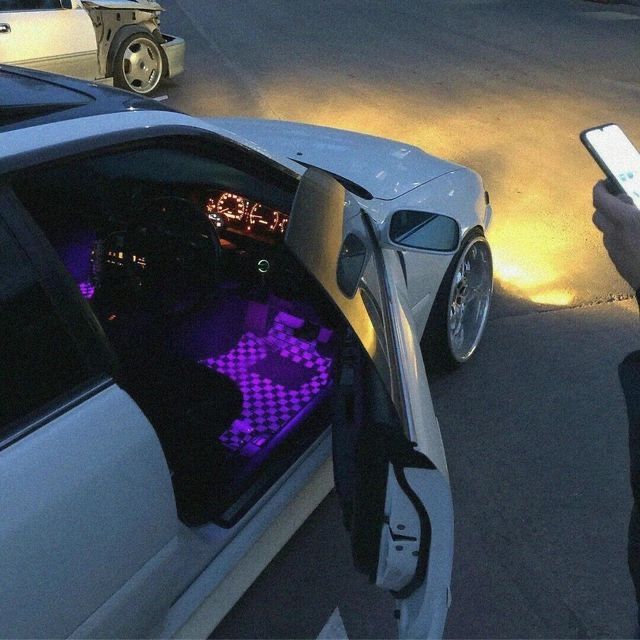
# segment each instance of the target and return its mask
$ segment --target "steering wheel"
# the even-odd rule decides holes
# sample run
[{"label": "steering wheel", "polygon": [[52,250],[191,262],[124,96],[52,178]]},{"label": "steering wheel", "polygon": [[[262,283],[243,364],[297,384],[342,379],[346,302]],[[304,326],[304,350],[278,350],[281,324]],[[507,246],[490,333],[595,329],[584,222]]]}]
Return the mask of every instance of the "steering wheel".
[{"label": "steering wheel", "polygon": [[170,313],[187,311],[203,298],[211,294],[216,287],[221,251],[220,241],[214,228],[204,212],[186,198],[168,195],[153,199],[128,227],[124,236],[124,250],[127,257],[124,267],[129,286],[152,304]]}]

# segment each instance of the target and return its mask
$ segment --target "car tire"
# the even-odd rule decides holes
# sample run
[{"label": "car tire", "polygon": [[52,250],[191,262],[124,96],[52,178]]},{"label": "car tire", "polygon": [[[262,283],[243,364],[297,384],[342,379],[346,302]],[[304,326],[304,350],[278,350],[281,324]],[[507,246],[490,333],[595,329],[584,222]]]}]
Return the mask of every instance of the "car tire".
[{"label": "car tire", "polygon": [[493,289],[493,267],[490,247],[481,229],[475,227],[467,234],[447,270],[438,291],[421,341],[421,345],[426,367],[429,372],[444,372],[453,370],[470,359],[478,346],[486,325]]},{"label": "car tire", "polygon": [[154,91],[158,85],[164,73],[164,61],[160,47],[150,34],[140,32],[128,36],[117,50],[113,63],[113,80],[116,87],[122,88],[139,94],[146,95]]}]

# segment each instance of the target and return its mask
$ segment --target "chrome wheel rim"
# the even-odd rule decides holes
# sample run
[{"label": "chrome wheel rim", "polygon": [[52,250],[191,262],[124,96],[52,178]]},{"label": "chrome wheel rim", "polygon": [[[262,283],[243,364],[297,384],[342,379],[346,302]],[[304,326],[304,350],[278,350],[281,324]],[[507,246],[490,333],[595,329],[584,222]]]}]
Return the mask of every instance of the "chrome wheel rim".
[{"label": "chrome wheel rim", "polygon": [[140,37],[131,41],[125,51],[122,63],[123,74],[127,84],[132,90],[138,93],[148,93],[156,87],[160,79],[161,69],[162,64],[160,51],[156,45],[146,37]]},{"label": "chrome wheel rim", "polygon": [[469,359],[475,350],[481,338],[486,324],[493,288],[492,261],[489,246],[484,237],[480,236],[472,240],[465,248],[456,265],[452,281],[448,304],[447,328],[448,340],[451,353],[456,361],[463,362]]}]

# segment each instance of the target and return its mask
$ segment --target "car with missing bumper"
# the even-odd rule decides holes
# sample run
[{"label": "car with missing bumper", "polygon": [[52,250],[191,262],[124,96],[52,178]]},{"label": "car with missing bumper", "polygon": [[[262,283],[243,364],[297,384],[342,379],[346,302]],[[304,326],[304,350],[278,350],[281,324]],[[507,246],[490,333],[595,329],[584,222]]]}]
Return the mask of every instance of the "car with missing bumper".
[{"label": "car with missing bumper", "polygon": [[[444,356],[459,363],[472,355],[482,332],[491,293],[491,255],[483,235],[491,214],[479,175],[401,143],[327,128],[262,120],[199,119],[111,90],[21,70],[0,69],[0,310],[0,582],[0,637],[206,637],[269,561],[335,484],[350,537],[355,568],[396,598],[400,638],[441,636],[449,602],[453,544],[453,507],[445,454],[421,355],[420,336],[431,326],[444,331]],[[11,95],[22,110],[8,108]]]},{"label": "car with missing bumper", "polygon": [[154,0],[1,0],[0,5],[0,63],[12,64],[92,80],[112,79],[115,86],[141,94],[148,94],[154,91],[162,79],[175,77],[184,70],[185,41],[180,37],[161,33],[159,16],[163,8]]}]

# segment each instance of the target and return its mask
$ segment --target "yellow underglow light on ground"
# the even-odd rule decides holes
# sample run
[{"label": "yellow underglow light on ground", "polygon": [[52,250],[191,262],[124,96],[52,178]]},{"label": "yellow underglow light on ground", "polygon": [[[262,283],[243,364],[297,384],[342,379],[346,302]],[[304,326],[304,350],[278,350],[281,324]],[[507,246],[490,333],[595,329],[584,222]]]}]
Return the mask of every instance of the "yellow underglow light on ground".
[{"label": "yellow underglow light on ground", "polygon": [[574,302],[575,296],[571,291],[556,289],[558,290],[550,290],[532,295],[530,299],[535,303],[559,306],[568,306]]},{"label": "yellow underglow light on ground", "polygon": [[[520,217],[496,219],[496,224],[490,229],[489,237],[493,250],[495,277],[508,292],[519,297],[528,299],[536,303],[563,306],[571,305],[576,296],[563,279],[567,249],[563,235],[556,232],[553,226],[533,216],[527,220]],[[536,211],[535,194],[530,194],[526,199],[510,197],[503,193],[498,193],[496,199],[501,201],[506,206],[514,206],[514,200],[521,209]]]}]

